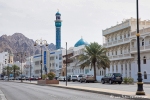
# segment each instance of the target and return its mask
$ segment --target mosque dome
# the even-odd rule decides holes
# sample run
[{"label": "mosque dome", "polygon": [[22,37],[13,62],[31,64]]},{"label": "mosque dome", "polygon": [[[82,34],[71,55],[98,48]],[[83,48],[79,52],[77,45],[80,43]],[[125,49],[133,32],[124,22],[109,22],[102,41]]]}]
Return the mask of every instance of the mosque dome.
[{"label": "mosque dome", "polygon": [[74,46],[75,47],[77,47],[83,45],[88,45],[87,41],[86,43],[81,37],[80,41],[79,39]]}]

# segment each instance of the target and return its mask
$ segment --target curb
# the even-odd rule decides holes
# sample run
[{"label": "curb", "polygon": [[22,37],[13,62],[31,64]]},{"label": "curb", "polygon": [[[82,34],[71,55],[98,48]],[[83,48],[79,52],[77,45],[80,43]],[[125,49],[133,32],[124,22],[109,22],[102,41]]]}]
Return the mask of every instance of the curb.
[{"label": "curb", "polygon": [[[83,91],[88,92],[101,94],[110,96],[112,99],[115,98],[121,99],[121,98],[133,100],[150,100],[150,98],[142,96],[130,95],[126,95],[115,93],[113,93],[101,91],[90,90],[78,88],[70,87],[65,86],[67,87],[63,86],[54,85],[46,84],[42,84],[32,83],[24,82],[22,83],[31,84],[43,86],[47,86],[61,88],[69,89],[74,90]],[[22,82],[18,82],[16,83],[20,83]]]},{"label": "curb", "polygon": [[7,100],[6,97],[0,89],[0,100]]}]

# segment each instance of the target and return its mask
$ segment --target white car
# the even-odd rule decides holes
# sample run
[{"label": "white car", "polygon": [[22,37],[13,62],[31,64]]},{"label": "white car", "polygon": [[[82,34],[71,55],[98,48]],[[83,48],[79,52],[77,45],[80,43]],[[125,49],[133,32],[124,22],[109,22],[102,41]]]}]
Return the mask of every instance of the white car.
[{"label": "white car", "polygon": [[78,81],[78,76],[80,75],[74,75],[73,74],[72,79],[73,82]]},{"label": "white car", "polygon": [[67,79],[63,76],[61,76],[57,79],[60,81],[64,81],[64,78]]}]

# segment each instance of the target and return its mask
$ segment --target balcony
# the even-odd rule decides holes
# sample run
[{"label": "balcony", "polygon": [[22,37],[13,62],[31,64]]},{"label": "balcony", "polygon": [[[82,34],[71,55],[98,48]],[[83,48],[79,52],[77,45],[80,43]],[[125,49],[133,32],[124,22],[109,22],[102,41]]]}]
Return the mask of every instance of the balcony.
[{"label": "balcony", "polygon": [[125,54],[119,55],[109,56],[110,61],[116,60],[127,59],[134,58],[133,55],[132,57],[130,53]]},{"label": "balcony", "polygon": [[126,21],[122,23],[107,29],[102,31],[103,35],[105,35],[115,32],[119,30],[121,30],[125,28],[130,27],[130,22],[128,21]]},{"label": "balcony", "polygon": [[[142,35],[149,34],[150,32],[150,27],[146,28],[139,30],[140,35]],[[131,33],[132,38],[133,37],[136,37],[137,32],[135,31]]]},{"label": "balcony", "polygon": [[[145,52],[150,51],[150,45],[145,45],[147,46],[141,46],[140,48],[140,52]],[[137,53],[137,47],[133,47],[132,49],[131,47],[131,53]]]},{"label": "balcony", "polygon": [[110,47],[123,44],[131,42],[130,41],[130,39],[129,38],[125,38],[123,39],[114,41],[106,43],[103,44],[103,46],[107,48]]}]

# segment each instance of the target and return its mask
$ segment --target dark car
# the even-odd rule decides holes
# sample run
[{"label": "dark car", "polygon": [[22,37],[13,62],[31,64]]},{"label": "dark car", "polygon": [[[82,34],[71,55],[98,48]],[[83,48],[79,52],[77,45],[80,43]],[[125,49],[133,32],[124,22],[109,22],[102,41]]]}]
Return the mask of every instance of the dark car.
[{"label": "dark car", "polygon": [[107,83],[105,82],[112,84],[118,82],[116,83],[121,84],[123,80],[121,73],[110,73],[106,74],[103,78],[102,76],[101,83],[103,84]]}]

